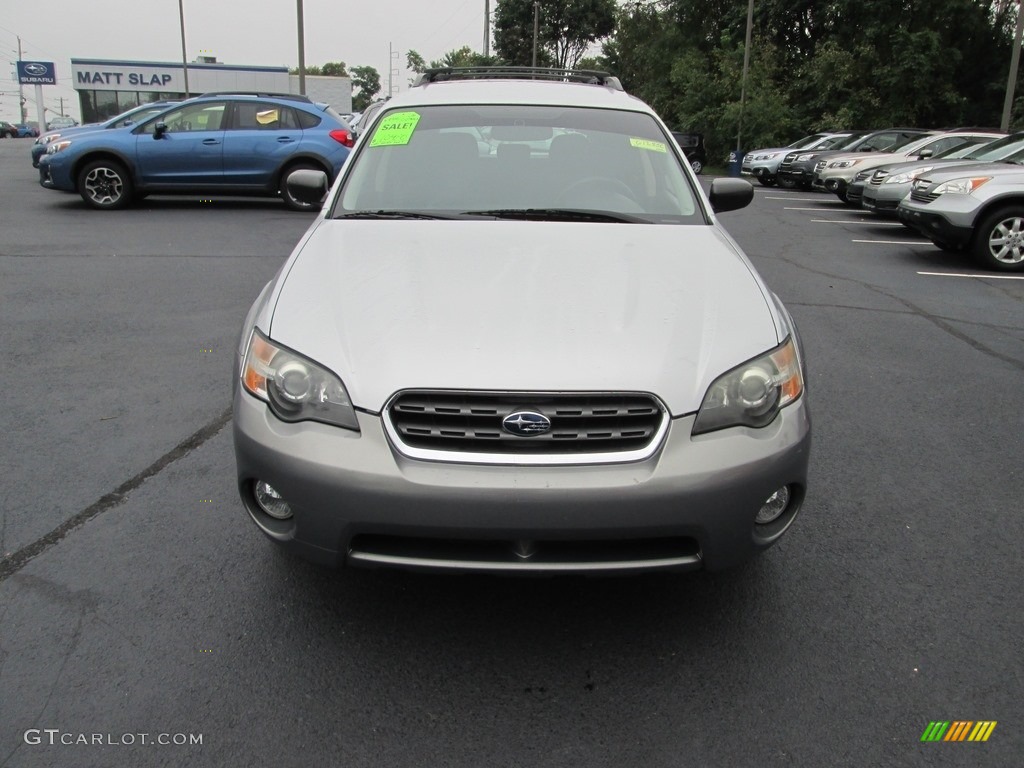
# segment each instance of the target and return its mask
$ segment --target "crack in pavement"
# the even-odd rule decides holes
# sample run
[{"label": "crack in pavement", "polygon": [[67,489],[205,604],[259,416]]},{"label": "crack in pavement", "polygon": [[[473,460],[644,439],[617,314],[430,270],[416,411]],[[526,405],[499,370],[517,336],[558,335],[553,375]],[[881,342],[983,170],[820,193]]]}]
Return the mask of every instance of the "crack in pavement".
[{"label": "crack in pavement", "polygon": [[117,506],[126,500],[127,496],[150,478],[158,474],[171,464],[184,457],[219,433],[231,419],[230,405],[220,415],[185,439],[146,468],[69,519],[53,530],[0,561],[0,584],[23,568],[27,563],[59,542],[70,533],[101,513]]},{"label": "crack in pavement", "polygon": [[[841,309],[857,311],[885,313],[901,315],[917,315],[909,309],[890,309],[859,306],[855,305],[785,301],[786,306],[796,306],[812,308],[833,309]],[[939,315],[932,316],[944,321],[1009,333],[1011,337],[1014,332],[1024,334],[1024,327],[989,323]]]},{"label": "crack in pavement", "polygon": [[907,300],[901,297],[888,292],[881,287],[853,277],[843,276],[802,264],[789,257],[780,255],[775,258],[798,269],[835,280],[853,283],[902,305],[914,314],[931,323],[941,330],[989,357],[1000,360],[1019,370],[1024,370],[1024,361],[999,352],[953,327],[950,323]]}]

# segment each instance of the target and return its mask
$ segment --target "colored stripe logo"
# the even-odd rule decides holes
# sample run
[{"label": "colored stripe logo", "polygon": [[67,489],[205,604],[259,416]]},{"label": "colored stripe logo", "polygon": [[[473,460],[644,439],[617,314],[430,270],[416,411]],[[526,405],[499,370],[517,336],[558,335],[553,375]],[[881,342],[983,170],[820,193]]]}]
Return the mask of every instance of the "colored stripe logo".
[{"label": "colored stripe logo", "polygon": [[997,724],[997,721],[930,721],[921,737],[921,742],[934,742],[943,741],[960,742],[964,741],[983,742],[988,740]]}]

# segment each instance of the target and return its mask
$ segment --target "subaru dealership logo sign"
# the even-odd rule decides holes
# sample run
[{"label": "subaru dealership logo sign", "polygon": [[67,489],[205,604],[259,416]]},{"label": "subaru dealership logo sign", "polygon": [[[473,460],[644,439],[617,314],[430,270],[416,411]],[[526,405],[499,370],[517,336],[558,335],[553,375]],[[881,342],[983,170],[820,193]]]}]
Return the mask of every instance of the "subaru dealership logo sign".
[{"label": "subaru dealership logo sign", "polygon": [[17,61],[17,71],[20,84],[43,85],[56,85],[56,80],[54,62],[28,61]]}]

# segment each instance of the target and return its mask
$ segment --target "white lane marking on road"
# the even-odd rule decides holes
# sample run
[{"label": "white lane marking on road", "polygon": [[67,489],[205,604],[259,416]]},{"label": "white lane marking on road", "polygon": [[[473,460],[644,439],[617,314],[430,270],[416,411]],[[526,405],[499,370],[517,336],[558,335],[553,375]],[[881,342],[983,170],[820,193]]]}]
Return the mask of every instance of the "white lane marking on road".
[{"label": "white lane marking on road", "polygon": [[878,240],[854,239],[850,242],[859,243],[884,244],[913,245],[930,246],[934,244],[930,241],[924,241]]},{"label": "white lane marking on road", "polygon": [[903,223],[895,222],[857,221],[847,220],[831,220],[811,219],[812,223],[850,224],[860,224],[876,226],[889,226],[902,227]]},{"label": "white lane marking on road", "polygon": [[963,278],[992,279],[1024,280],[1024,275],[1006,275],[984,274],[953,273],[925,272],[919,271],[917,274],[925,276],[937,276]]},{"label": "white lane marking on road", "polygon": [[[782,210],[809,211],[823,212],[823,208],[819,207],[800,207],[784,206]],[[852,215],[864,215],[857,211],[850,210],[848,211],[844,211],[840,210],[839,213],[848,213]]]}]

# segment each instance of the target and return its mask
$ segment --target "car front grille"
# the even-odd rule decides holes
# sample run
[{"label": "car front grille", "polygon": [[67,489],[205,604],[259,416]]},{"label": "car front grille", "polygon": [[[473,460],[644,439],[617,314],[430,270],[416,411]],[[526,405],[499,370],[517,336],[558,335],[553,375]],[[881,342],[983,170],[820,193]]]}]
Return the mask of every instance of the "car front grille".
[{"label": "car front grille", "polygon": [[876,170],[872,176],[871,175],[870,184],[873,186],[879,186],[883,183],[884,179],[890,175],[890,171],[880,170]]},{"label": "car front grille", "polygon": [[781,171],[789,170],[799,153],[788,153],[784,158],[780,164],[779,169]]},{"label": "car front grille", "polygon": [[929,203],[937,199],[940,195],[933,193],[928,193],[925,191],[930,184],[931,183],[926,183],[922,184],[915,184],[911,192],[911,198],[914,202],[925,203]]},{"label": "car front grille", "polygon": [[[626,460],[644,458],[655,450],[667,426],[668,412],[654,396],[643,393],[537,393],[435,390],[408,390],[395,395],[385,412],[388,431],[400,451],[415,458],[456,461],[477,460],[494,463],[558,463]],[[518,435],[503,426],[503,420],[517,413],[539,414],[550,421],[550,429],[539,434]],[[560,457],[563,461],[549,461],[550,457]]]}]

